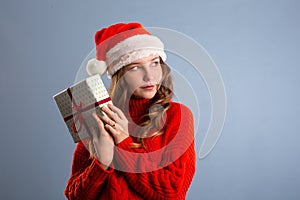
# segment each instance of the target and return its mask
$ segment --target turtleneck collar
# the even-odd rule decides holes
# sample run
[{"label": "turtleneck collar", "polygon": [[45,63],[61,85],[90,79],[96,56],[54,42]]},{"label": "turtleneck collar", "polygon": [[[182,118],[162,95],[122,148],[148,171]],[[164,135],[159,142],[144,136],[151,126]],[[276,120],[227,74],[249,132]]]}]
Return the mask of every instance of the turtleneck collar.
[{"label": "turtleneck collar", "polygon": [[148,110],[150,103],[151,99],[137,98],[132,98],[128,101],[130,102],[126,105],[129,105],[129,112],[130,116],[128,115],[127,114],[128,120],[130,120],[130,117],[135,123],[139,123],[141,119],[141,118]]}]

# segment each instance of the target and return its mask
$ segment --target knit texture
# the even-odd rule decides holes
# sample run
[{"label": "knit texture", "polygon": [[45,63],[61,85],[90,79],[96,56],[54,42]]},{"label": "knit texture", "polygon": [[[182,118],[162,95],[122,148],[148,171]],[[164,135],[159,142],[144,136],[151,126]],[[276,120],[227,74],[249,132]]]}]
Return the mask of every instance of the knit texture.
[{"label": "knit texture", "polygon": [[[114,162],[114,168],[103,169],[99,161],[95,158],[89,159],[89,153],[82,142],[78,143],[73,156],[72,171],[65,190],[65,194],[68,199],[92,200],[103,199],[121,200],[146,199],[150,200],[169,199],[173,199],[184,200],[195,173],[195,167],[194,134],[193,117],[191,111],[185,106],[179,103],[171,102],[171,107],[166,113],[166,121],[164,125],[164,133],[154,137],[144,138],[144,147],[138,148],[130,148],[135,139],[131,136],[124,140],[115,147]],[[142,99],[131,99],[130,104],[129,113],[126,114],[130,118],[129,133],[136,130],[132,124],[137,123],[141,115],[145,113],[149,105],[149,101]]]}]

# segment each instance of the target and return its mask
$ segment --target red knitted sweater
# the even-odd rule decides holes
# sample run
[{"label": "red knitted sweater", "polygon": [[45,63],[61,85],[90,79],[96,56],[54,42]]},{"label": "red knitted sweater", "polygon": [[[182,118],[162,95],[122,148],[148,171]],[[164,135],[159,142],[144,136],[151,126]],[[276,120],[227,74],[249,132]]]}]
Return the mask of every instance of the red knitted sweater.
[{"label": "red knitted sweater", "polygon": [[[99,161],[95,158],[89,158],[89,153],[82,142],[78,143],[73,157],[72,172],[65,190],[65,194],[68,199],[93,200],[91,199],[112,200],[122,200],[147,199],[151,200],[168,199],[185,199],[186,193],[192,181],[195,171],[194,131],[192,112],[185,106],[179,103],[171,102],[171,107],[166,113],[166,120],[164,126],[164,133],[154,137],[144,138],[144,147],[138,148],[131,148],[130,145],[135,141],[131,136],[124,140],[116,146],[114,156],[114,167],[104,170]],[[129,110],[131,118],[135,122],[145,111],[148,106],[148,101],[143,99],[134,99],[130,101],[130,106]],[[129,133],[134,131],[134,127],[129,124]]]}]

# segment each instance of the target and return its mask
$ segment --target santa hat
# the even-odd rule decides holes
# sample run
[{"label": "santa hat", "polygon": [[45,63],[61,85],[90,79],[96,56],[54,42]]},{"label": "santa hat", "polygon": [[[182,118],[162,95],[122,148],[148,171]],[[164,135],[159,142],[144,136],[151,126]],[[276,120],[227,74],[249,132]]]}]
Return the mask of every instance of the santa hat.
[{"label": "santa hat", "polygon": [[118,23],[102,29],[95,34],[96,52],[96,58],[89,60],[87,64],[86,69],[89,75],[99,74],[101,75],[107,72],[109,76],[111,76],[123,67],[139,59],[152,55],[159,55],[164,62],[166,59],[166,55],[164,51],[164,45],[161,40],[157,37],[148,32],[141,24],[137,23],[130,23],[126,24],[122,23]]}]

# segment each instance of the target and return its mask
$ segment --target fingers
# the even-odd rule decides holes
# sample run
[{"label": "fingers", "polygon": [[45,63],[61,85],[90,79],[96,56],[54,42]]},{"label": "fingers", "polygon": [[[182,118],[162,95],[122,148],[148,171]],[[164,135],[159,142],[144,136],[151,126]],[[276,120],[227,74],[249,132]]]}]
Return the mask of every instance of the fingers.
[{"label": "fingers", "polygon": [[102,109],[109,118],[115,121],[119,120],[120,118],[117,113],[113,112],[109,107],[103,106]]},{"label": "fingers", "polygon": [[[106,130],[105,129],[104,124],[97,114],[95,113],[92,114],[92,115],[95,120],[97,124],[101,134],[108,134]],[[99,136],[98,132],[99,131],[96,131],[93,127],[92,131],[92,135],[94,139],[99,139],[100,134]]]},{"label": "fingers", "polygon": [[111,104],[108,104],[108,108],[110,108],[113,112],[117,114],[117,116],[121,119],[126,119],[126,117],[122,111],[122,110],[115,106]]},{"label": "fingers", "polygon": [[107,125],[106,123],[105,128],[111,132],[114,137],[118,132],[115,128],[116,127],[108,124]]},{"label": "fingers", "polygon": [[122,110],[115,106],[111,104],[108,104],[108,105],[112,110],[113,111],[118,114],[118,116],[122,119],[127,119]]},{"label": "fingers", "polygon": [[101,121],[96,113],[92,113],[93,118],[96,120],[97,124],[100,129],[104,129],[104,125],[102,121]]},{"label": "fingers", "polygon": [[115,144],[118,144],[128,137],[129,137],[129,135],[125,133],[120,130],[116,129],[115,127],[111,126],[108,124],[106,124],[105,127],[112,135],[114,140]]},{"label": "fingers", "polygon": [[[114,121],[115,119],[111,117],[111,114],[107,114],[107,115],[108,116],[104,115],[99,116],[100,118],[104,123],[104,124],[108,124],[112,126],[114,126],[116,122]],[[102,110],[106,111],[104,112],[107,113],[107,108]]]}]

